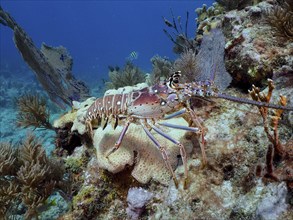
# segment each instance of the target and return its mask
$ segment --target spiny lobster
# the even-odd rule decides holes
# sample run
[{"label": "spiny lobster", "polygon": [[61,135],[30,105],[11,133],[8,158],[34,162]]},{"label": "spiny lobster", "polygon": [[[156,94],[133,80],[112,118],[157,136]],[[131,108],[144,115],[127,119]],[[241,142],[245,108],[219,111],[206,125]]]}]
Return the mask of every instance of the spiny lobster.
[{"label": "spiny lobster", "polygon": [[[140,124],[147,135],[161,152],[164,160],[173,177],[175,184],[179,185],[169,161],[165,147],[158,142],[150,131],[149,128],[161,135],[175,144],[180,148],[180,152],[183,163],[185,179],[186,180],[188,175],[186,154],[184,146],[181,143],[162,131],[156,124],[167,127],[200,133],[202,141],[201,148],[203,164],[207,162],[204,146],[204,133],[202,127],[197,118],[195,112],[190,106],[189,102],[192,97],[203,98],[221,98],[243,103],[264,107],[293,111],[293,107],[282,106],[240,98],[234,97],[218,92],[212,81],[203,81],[179,84],[180,71],[176,71],[170,78],[168,83],[164,84],[160,84],[145,88],[140,90],[122,94],[109,95],[96,99],[94,103],[88,108],[86,115],[86,122],[91,126],[90,122],[94,119],[100,120],[101,126],[105,127],[111,121],[115,130],[119,120],[125,120],[126,122],[119,138],[112,149],[108,152],[107,157],[119,148],[128,128],[131,123],[136,123]],[[180,116],[187,113],[193,122],[198,127],[191,127],[159,122],[161,120],[168,119]]]},{"label": "spiny lobster", "polygon": [[[220,92],[218,88],[226,88],[230,82],[229,74],[225,71],[224,66],[219,65],[223,60],[219,47],[213,50],[208,53],[216,53],[222,57],[218,58],[212,57],[211,62],[218,65],[209,65],[215,67],[219,70],[223,80],[214,80],[216,74],[214,69],[211,79],[207,79],[207,75],[210,75],[206,68],[206,64],[202,67],[198,81],[189,83],[179,83],[180,75],[180,70],[172,74],[167,83],[162,83],[136,91],[121,94],[109,95],[96,99],[94,103],[88,108],[85,119],[92,133],[92,128],[91,121],[97,119],[104,129],[110,121],[115,129],[121,119],[125,122],[123,129],[114,147],[107,153],[106,158],[119,148],[128,128],[131,123],[135,123],[140,124],[147,135],[158,149],[160,150],[166,165],[170,171],[176,186],[178,186],[178,182],[170,163],[168,157],[165,147],[159,143],[150,131],[152,130],[175,144],[179,147],[184,169],[184,187],[188,176],[186,152],[184,146],[177,140],[162,131],[157,125],[199,133],[201,136],[201,142],[202,162],[204,166],[207,162],[204,146],[204,130],[199,121],[194,110],[190,107],[190,101],[192,97],[203,99],[214,98],[220,98],[242,103],[252,104],[258,106],[293,111],[293,107],[287,106],[282,106],[240,98],[230,96]],[[178,125],[161,122],[159,121],[182,116],[187,113],[196,127]],[[203,49],[210,41],[219,40],[223,37],[221,32],[216,31],[212,37],[207,37],[203,39],[201,50],[197,58],[198,61],[202,61],[208,56]]]}]

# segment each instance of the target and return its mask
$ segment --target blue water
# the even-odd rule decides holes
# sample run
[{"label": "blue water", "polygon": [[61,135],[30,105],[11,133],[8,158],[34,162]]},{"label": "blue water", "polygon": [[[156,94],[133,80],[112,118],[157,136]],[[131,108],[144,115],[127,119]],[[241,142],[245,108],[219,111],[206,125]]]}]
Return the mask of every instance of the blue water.
[{"label": "blue water", "polygon": [[[88,1],[5,1],[1,0],[1,5],[3,9],[9,12],[33,40],[36,46],[40,47],[41,43],[44,42],[48,45],[53,46],[57,46],[62,45],[67,48],[74,60],[73,72],[76,77],[87,82],[95,82],[108,77],[108,65],[116,65],[123,66],[126,58],[133,50],[139,53],[138,59],[133,62],[146,72],[151,72],[151,64],[150,59],[156,54],[174,59],[177,57],[172,51],[173,44],[162,31],[166,27],[161,16],[163,16],[171,20],[170,8],[173,11],[176,18],[179,14],[182,18],[182,21],[185,22],[186,11],[189,11],[189,20],[188,33],[190,37],[194,37],[196,26],[195,18],[196,16],[194,10],[204,4],[211,5],[214,1],[210,0],[176,1]],[[7,64],[10,66],[18,66],[27,67],[14,45],[12,39],[12,30],[0,24],[0,66],[2,67]]]}]

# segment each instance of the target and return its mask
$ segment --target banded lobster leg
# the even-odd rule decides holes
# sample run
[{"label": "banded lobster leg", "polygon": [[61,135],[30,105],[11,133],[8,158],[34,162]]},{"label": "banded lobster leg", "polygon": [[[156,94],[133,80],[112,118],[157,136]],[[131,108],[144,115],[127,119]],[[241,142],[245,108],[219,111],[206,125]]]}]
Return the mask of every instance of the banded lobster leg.
[{"label": "banded lobster leg", "polygon": [[191,119],[195,125],[196,126],[198,127],[201,133],[201,139],[200,146],[202,154],[202,163],[203,167],[207,165],[207,159],[205,151],[205,143],[204,134],[205,136],[204,128],[199,121],[198,118],[195,113],[194,110],[193,110],[189,107],[188,106],[187,111],[189,114],[191,118]]},{"label": "banded lobster leg", "polygon": [[115,144],[115,146],[107,153],[106,158],[107,158],[113,153],[117,150],[118,150],[126,133],[130,124],[132,120],[133,119],[129,119],[124,126],[122,132],[120,134],[119,138]]},{"label": "banded lobster leg", "polygon": [[204,129],[200,122],[199,123],[198,118],[193,110],[190,107],[188,102],[187,106],[189,107],[180,110],[169,115],[164,117],[164,119],[168,119],[176,117],[181,115],[187,113],[190,115],[192,121],[195,125],[198,128],[183,126],[176,125],[172,125],[165,123],[158,123],[161,125],[174,128],[177,129],[181,129],[194,132],[200,132],[201,138],[200,146],[202,154],[202,163],[204,167],[207,163],[207,159],[205,151],[205,148]]},{"label": "banded lobster leg", "polygon": [[167,167],[170,171],[172,175],[173,180],[175,184],[176,188],[178,188],[178,181],[176,177],[172,167],[170,163],[168,155],[165,147],[160,144],[151,133],[141,120],[140,119],[140,123],[144,130],[147,135],[155,145],[161,152],[162,156]]},{"label": "banded lobster leg", "polygon": [[170,136],[164,132],[154,125],[148,123],[149,127],[150,125],[152,129],[165,138],[169,140],[178,146],[180,150],[180,153],[182,160],[184,168],[184,189],[186,189],[188,178],[187,158],[186,151],[184,145],[182,144],[178,141],[174,139]]}]

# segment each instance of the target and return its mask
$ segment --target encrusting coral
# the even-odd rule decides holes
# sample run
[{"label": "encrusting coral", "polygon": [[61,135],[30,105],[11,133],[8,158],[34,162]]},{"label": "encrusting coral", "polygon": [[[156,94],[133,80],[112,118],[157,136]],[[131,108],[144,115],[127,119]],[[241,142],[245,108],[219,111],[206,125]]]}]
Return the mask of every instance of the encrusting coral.
[{"label": "encrusting coral", "polygon": [[16,99],[16,103],[18,111],[17,120],[17,124],[18,126],[26,128],[30,126],[37,128],[49,129],[54,130],[54,129],[50,122],[49,123],[50,116],[49,111],[47,107],[46,99],[43,97],[41,97],[37,94],[32,95],[30,94],[26,94]]},{"label": "encrusting coral", "polygon": [[109,74],[110,82],[106,82],[105,85],[107,90],[110,89],[117,89],[121,87],[130,86],[136,85],[136,84],[140,83],[145,82],[145,79],[146,75],[137,67],[132,63],[128,61],[125,65],[122,71],[120,68],[109,68]]},{"label": "encrusting coral", "polygon": [[25,218],[30,219],[34,218],[38,219],[39,209],[53,192],[59,190],[69,194],[70,182],[65,176],[65,170],[61,161],[53,158],[48,158],[42,145],[33,135],[28,135],[27,139],[23,142],[17,150],[12,146],[13,145],[1,143],[0,168],[0,212],[1,216],[10,215],[14,215],[10,212],[12,207],[22,203],[26,208]]}]

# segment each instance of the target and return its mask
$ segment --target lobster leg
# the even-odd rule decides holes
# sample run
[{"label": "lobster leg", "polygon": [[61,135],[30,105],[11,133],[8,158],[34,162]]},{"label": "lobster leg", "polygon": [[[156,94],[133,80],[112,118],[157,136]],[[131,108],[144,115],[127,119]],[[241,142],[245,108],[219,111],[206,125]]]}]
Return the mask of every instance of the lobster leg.
[{"label": "lobster leg", "polygon": [[172,128],[183,130],[194,132],[198,132],[199,130],[199,129],[195,127],[191,127],[179,125],[169,124],[171,123],[167,123],[161,122],[163,123],[157,123],[160,125]]},{"label": "lobster leg", "polygon": [[176,188],[178,188],[178,182],[172,167],[170,163],[169,158],[167,154],[167,152],[164,146],[161,146],[161,145],[150,132],[142,122],[140,120],[140,123],[142,126],[144,130],[147,135],[152,141],[155,145],[161,152],[161,153],[166,165],[170,171],[172,175]]},{"label": "lobster leg", "polygon": [[186,113],[186,109],[184,109],[186,108],[182,109],[169,115],[167,115],[163,118],[166,119],[170,119],[176,117],[185,113]]},{"label": "lobster leg", "polygon": [[185,148],[183,144],[182,144],[178,141],[172,138],[172,137],[165,133],[154,125],[150,124],[149,124],[154,130],[155,131],[159,134],[165,138],[169,140],[175,144],[180,148],[180,153],[182,160],[184,168],[184,189],[186,189],[188,176],[187,159]]},{"label": "lobster leg", "polygon": [[189,106],[187,109],[187,110],[194,124],[198,127],[199,127],[199,128],[201,132],[201,142],[200,146],[202,154],[202,162],[203,166],[206,166],[207,162],[207,159],[205,151],[205,144],[204,133],[204,129],[200,122],[199,122],[195,113]]},{"label": "lobster leg", "polygon": [[123,129],[119,137],[119,138],[115,144],[115,145],[110,152],[107,153],[106,158],[107,158],[119,148],[126,133],[126,131],[127,131],[130,124],[130,120],[128,120],[123,128]]}]

